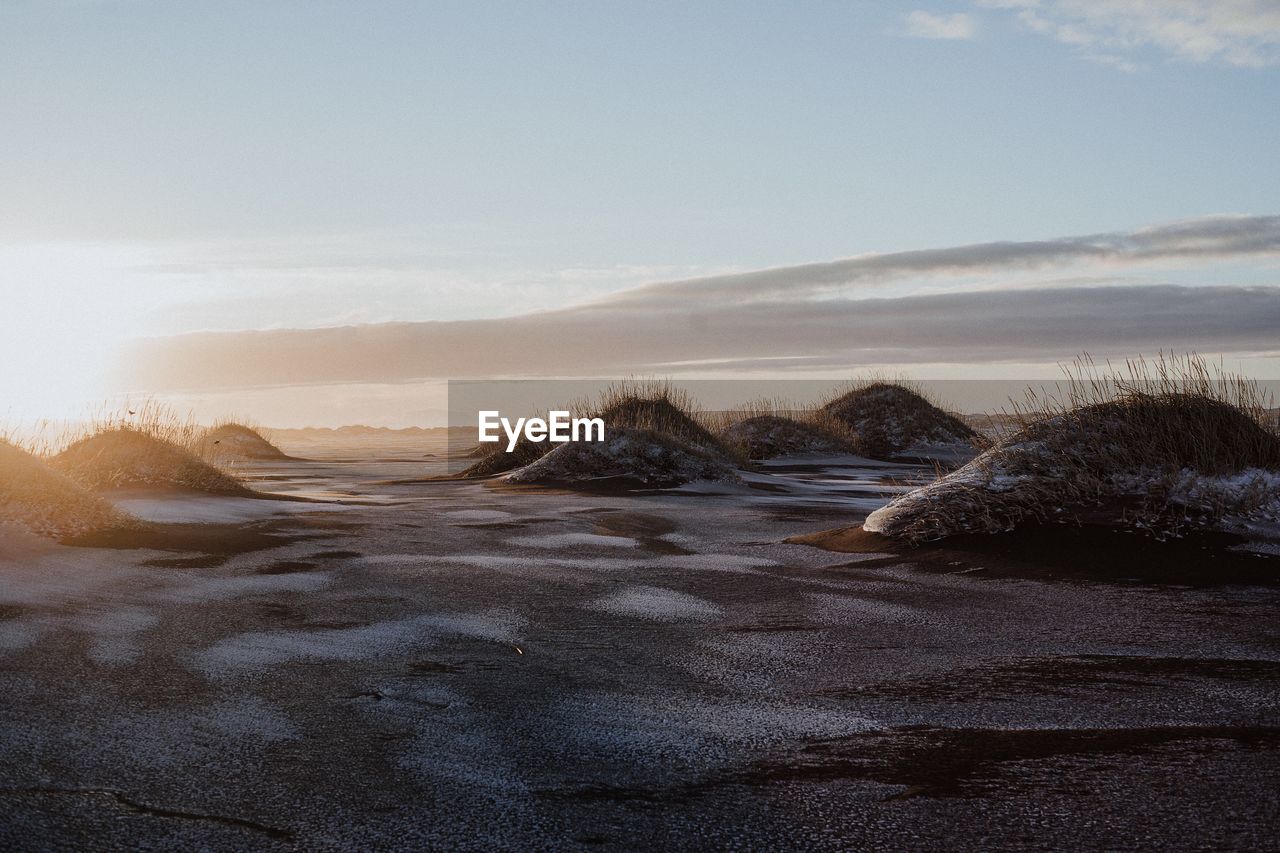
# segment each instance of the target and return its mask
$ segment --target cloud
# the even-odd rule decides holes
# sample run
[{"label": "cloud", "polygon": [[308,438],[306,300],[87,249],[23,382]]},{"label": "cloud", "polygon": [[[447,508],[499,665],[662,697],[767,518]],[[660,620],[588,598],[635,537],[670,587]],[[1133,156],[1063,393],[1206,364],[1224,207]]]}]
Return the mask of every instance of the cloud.
[{"label": "cloud", "polygon": [[129,378],[134,386],[159,391],[354,382],[392,382],[426,378],[595,376],[670,371],[674,365],[715,362],[720,372],[776,360],[778,368],[850,367],[867,364],[972,363],[1069,359],[1083,350],[1102,356],[1172,348],[1216,352],[1276,352],[1275,328],[1280,328],[1280,287],[1187,287],[1164,285],[986,291],[906,297],[711,307],[703,305],[640,313],[617,307],[606,311],[575,309],[507,319],[370,325],[325,329],[200,334],[145,342],[133,353]]},{"label": "cloud", "polygon": [[1083,57],[1127,70],[1134,70],[1133,56],[1142,49],[1155,50],[1182,61],[1259,68],[1280,64],[1280,4],[1272,0],[984,0],[978,0],[981,6],[1015,11],[1023,26],[1078,49]]},{"label": "cloud", "polygon": [[[993,288],[988,276],[1044,267],[1054,274],[1082,259],[1103,266],[1161,260],[1240,259],[1280,255],[1280,217],[1218,217],[1136,230],[1033,242],[1009,242],[865,256],[841,261],[650,285],[593,303],[506,318],[373,324],[333,328],[197,334],[139,342],[120,373],[122,387],[153,392],[332,383],[395,382],[429,378],[592,376],[671,371],[690,364],[712,365],[719,372],[774,364],[779,372],[889,364],[1067,360],[1084,349],[1101,356],[1174,348],[1227,353],[1274,353],[1280,350],[1274,331],[1280,327],[1280,287],[1144,285],[1121,279],[1061,279]],[[904,276],[977,274],[981,281],[957,292],[888,296],[865,285]]]},{"label": "cloud", "polygon": [[1141,66],[1136,63],[1115,55],[1107,54],[1083,53],[1083,58],[1091,62],[1099,65],[1108,66],[1127,73],[1135,73],[1141,70]]},{"label": "cloud", "polygon": [[729,301],[825,296],[843,290],[911,277],[979,275],[1005,270],[1025,270],[1083,262],[1119,266],[1154,262],[1280,254],[1280,216],[1219,216],[1172,223],[1125,232],[1111,232],[1041,241],[985,243],[946,248],[874,254],[841,260],[647,285],[609,297],[606,302],[625,304],[674,304],[691,297]]},{"label": "cloud", "polygon": [[973,38],[977,33],[976,23],[970,15],[963,13],[957,13],[948,15],[934,14],[921,10],[915,10],[906,16],[904,22],[904,33],[909,36],[920,38],[948,40],[965,40]]}]

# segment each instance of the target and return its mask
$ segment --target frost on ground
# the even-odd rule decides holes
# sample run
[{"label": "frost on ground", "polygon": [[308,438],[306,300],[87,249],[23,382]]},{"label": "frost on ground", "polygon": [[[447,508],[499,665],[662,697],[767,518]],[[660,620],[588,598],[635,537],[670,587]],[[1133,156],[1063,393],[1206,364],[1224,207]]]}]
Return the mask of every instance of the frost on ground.
[{"label": "frost on ground", "polygon": [[565,738],[590,748],[611,750],[626,755],[630,764],[638,768],[656,761],[666,764],[687,761],[692,757],[705,766],[723,763],[729,746],[736,745],[752,749],[765,749],[794,738],[824,739],[846,737],[876,728],[874,721],[853,710],[793,703],[782,704],[757,698],[663,697],[658,703],[649,695],[580,695],[561,700],[556,709]]},{"label": "frost on ground", "polygon": [[578,441],[562,444],[536,461],[511,473],[506,480],[515,483],[589,483],[593,481],[629,482],[654,487],[664,487],[702,480],[735,481],[739,478],[729,464],[710,452],[648,430],[621,427],[609,430],[603,442]]},{"label": "frost on ground", "polygon": [[198,603],[227,600],[249,595],[258,595],[281,592],[312,593],[329,585],[333,579],[330,574],[322,572],[288,572],[279,574],[259,575],[239,575],[203,578],[194,574],[185,577],[179,576],[180,582],[153,593],[154,598],[175,602]]},{"label": "frost on ground", "polygon": [[195,664],[197,669],[212,677],[259,673],[269,668],[297,660],[322,661],[359,661],[375,658],[417,646],[430,645],[443,636],[467,638],[500,643],[518,643],[523,622],[520,617],[506,611],[491,611],[482,613],[441,614],[378,622],[354,627],[317,630],[249,632],[225,638],[197,654]]},{"label": "frost on ground", "polygon": [[[145,521],[161,523],[244,523],[283,514],[297,514],[313,511],[316,507],[303,502],[192,493],[176,493],[171,490],[144,489],[140,490],[112,491],[107,494],[115,507]],[[332,511],[347,511],[350,506],[331,503],[326,509]]]},{"label": "frost on ground", "polygon": [[614,614],[634,617],[650,621],[665,622],[694,621],[712,618],[720,614],[720,609],[711,603],[691,595],[657,587],[637,586],[627,588],[593,602],[591,606],[595,609]]},{"label": "frost on ground", "polygon": [[639,546],[639,540],[627,537],[578,532],[518,537],[508,540],[508,544],[516,546],[524,546],[547,549],[560,549],[581,546],[588,546],[634,548]]},{"label": "frost on ground", "polygon": [[445,512],[442,516],[453,522],[479,522],[501,520],[511,518],[514,513],[499,510],[474,509],[476,510],[461,510]]},{"label": "frost on ground", "polygon": [[920,542],[962,533],[1008,532],[1022,522],[1063,521],[1117,524],[1169,536],[1186,527],[1219,528],[1248,521],[1280,518],[1280,440],[1238,409],[1211,399],[1166,395],[1085,406],[1033,423],[951,474],[899,498],[868,516],[863,528],[869,532]]},{"label": "frost on ground", "polygon": [[[1097,815],[1151,821],[1102,839],[1115,848],[1196,838],[1208,846],[1265,848],[1276,827],[1269,811],[1278,665],[1271,631],[1279,594],[1273,586],[1192,588],[1086,582],[1067,584],[930,572],[907,555],[838,555],[783,542],[817,521],[862,513],[883,480],[922,477],[923,467],[850,458],[744,475],[754,487],[585,494],[457,481],[387,485],[396,503],[283,518],[271,527],[286,544],[181,568],[153,564],[163,552],[66,546],[0,537],[0,650],[5,650],[0,759],[6,796],[0,848],[20,847],[29,837],[72,848],[90,834],[105,849],[235,849],[277,847],[556,849],[564,846],[783,849],[916,846],[1016,846],[1054,821],[1098,839]],[[316,470],[292,462],[293,472],[373,481],[386,475],[381,462]],[[1087,792],[1062,775],[1059,746],[1089,769]],[[1151,748],[1150,731],[1186,732],[1185,749]],[[1169,827],[1168,814],[1189,815],[1203,828]]]}]

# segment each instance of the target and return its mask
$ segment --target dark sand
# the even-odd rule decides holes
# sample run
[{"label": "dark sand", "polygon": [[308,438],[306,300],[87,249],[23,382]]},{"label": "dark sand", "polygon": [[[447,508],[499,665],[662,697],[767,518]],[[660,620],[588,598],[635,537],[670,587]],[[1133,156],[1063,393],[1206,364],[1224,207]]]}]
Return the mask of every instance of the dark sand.
[{"label": "dark sand", "polygon": [[101,541],[75,548],[3,534],[0,564],[0,848],[187,849],[644,849],[1271,848],[1280,834],[1280,618],[1276,561],[1254,557],[1254,574],[1196,573],[1196,551],[1134,544],[1099,558],[1080,540],[967,543],[907,553],[865,541],[845,554],[783,540],[860,520],[892,487],[925,476],[927,469],[886,463],[779,465],[744,486],[634,495],[492,488],[481,482],[403,482],[444,470],[421,437],[414,446],[284,448],[315,460],[250,464],[254,487],[331,501],[126,498],[129,510],[171,523],[142,542]]}]

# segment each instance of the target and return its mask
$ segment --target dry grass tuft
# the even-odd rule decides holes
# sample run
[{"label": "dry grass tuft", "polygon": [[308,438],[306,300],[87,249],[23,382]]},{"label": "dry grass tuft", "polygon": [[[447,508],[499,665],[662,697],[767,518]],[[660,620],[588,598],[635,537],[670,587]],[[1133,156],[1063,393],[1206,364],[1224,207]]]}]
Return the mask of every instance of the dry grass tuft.
[{"label": "dry grass tuft", "polygon": [[129,431],[143,434],[163,442],[185,448],[192,448],[204,429],[188,414],[183,414],[163,403],[148,399],[137,403],[128,403],[112,408],[102,407],[89,418],[87,423],[77,430],[65,432],[59,437],[61,447],[49,447],[46,455],[53,455],[82,440],[96,435],[118,431]]},{"label": "dry grass tuft", "polygon": [[601,417],[606,425],[606,434],[609,429],[625,428],[646,431],[677,440],[714,453],[728,453],[728,448],[699,420],[700,408],[689,394],[667,382],[656,380],[628,380],[611,385],[590,405],[575,404],[572,408],[578,416]]},{"label": "dry grass tuft", "polygon": [[1126,361],[1123,367],[1095,364],[1086,354],[1064,369],[1067,383],[1062,393],[1052,396],[1029,391],[1025,401],[1014,406],[1013,415],[1017,433],[1059,432],[1077,435],[1076,441],[1089,441],[1089,455],[1103,464],[1129,467],[1166,460],[1180,461],[1183,466],[1204,474],[1233,473],[1248,467],[1276,467],[1275,432],[1267,412],[1272,402],[1255,382],[1234,374],[1193,354],[1184,356],[1159,354],[1154,360],[1139,358]]},{"label": "dry grass tuft", "polygon": [[91,493],[32,454],[4,440],[0,440],[0,523],[15,524],[42,536],[63,539],[113,527],[122,527],[134,523],[132,518],[116,509],[104,499]]},{"label": "dry grass tuft", "polygon": [[41,430],[25,445],[28,450],[46,459],[51,467],[61,471],[86,488],[169,487],[192,489],[214,494],[250,496],[257,494],[246,487],[234,476],[199,457],[196,451],[208,431],[192,419],[157,401],[147,400],[111,408],[103,407],[89,419],[58,431]]},{"label": "dry grass tuft", "polygon": [[1121,369],[1100,369],[1085,357],[1068,370],[1066,392],[1059,397],[1032,394],[1014,413],[1019,427],[967,466],[895,501],[868,517],[865,529],[918,542],[965,532],[1001,532],[1027,521],[1094,521],[1123,524],[1162,536],[1176,535],[1183,527],[1212,524],[1227,516],[1243,516],[1280,503],[1280,439],[1266,421],[1267,403],[1255,383],[1214,368],[1199,357],[1159,357],[1156,361],[1132,360]]}]

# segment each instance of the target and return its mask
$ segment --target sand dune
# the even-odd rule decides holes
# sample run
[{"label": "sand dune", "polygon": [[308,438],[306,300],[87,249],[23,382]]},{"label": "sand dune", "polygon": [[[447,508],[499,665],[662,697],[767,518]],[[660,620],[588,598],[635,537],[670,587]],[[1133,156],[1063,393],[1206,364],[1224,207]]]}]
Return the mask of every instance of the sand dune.
[{"label": "sand dune", "polygon": [[115,509],[110,503],[87,490],[43,461],[6,441],[0,440],[0,523],[17,525],[40,535],[58,538],[73,536],[130,523],[128,515]]},{"label": "sand dune", "polygon": [[204,432],[197,440],[192,449],[203,458],[214,462],[244,460],[281,460],[289,458],[286,454],[257,431],[249,427],[235,423],[227,423],[212,428]]},{"label": "sand dune", "polygon": [[867,518],[866,530],[916,542],[963,533],[998,533],[1025,523],[1050,521],[1101,523],[1174,536],[1180,527],[1218,527],[1280,512],[1280,439],[1240,408],[1202,395],[1133,395],[1118,401],[1084,406],[1031,423],[962,468],[921,489],[902,496]]},{"label": "sand dune", "polygon": [[75,442],[50,460],[50,464],[87,488],[102,489],[137,487],[166,487],[187,489],[214,494],[248,496],[254,493],[235,478],[211,465],[184,448],[136,429],[118,428],[97,433]]},{"label": "sand dune", "polygon": [[855,445],[859,452],[873,458],[887,458],[919,447],[932,445],[971,446],[978,437],[977,433],[960,419],[936,406],[919,393],[899,383],[873,382],[851,389],[830,401],[823,407],[828,413],[842,422],[856,434]]}]

